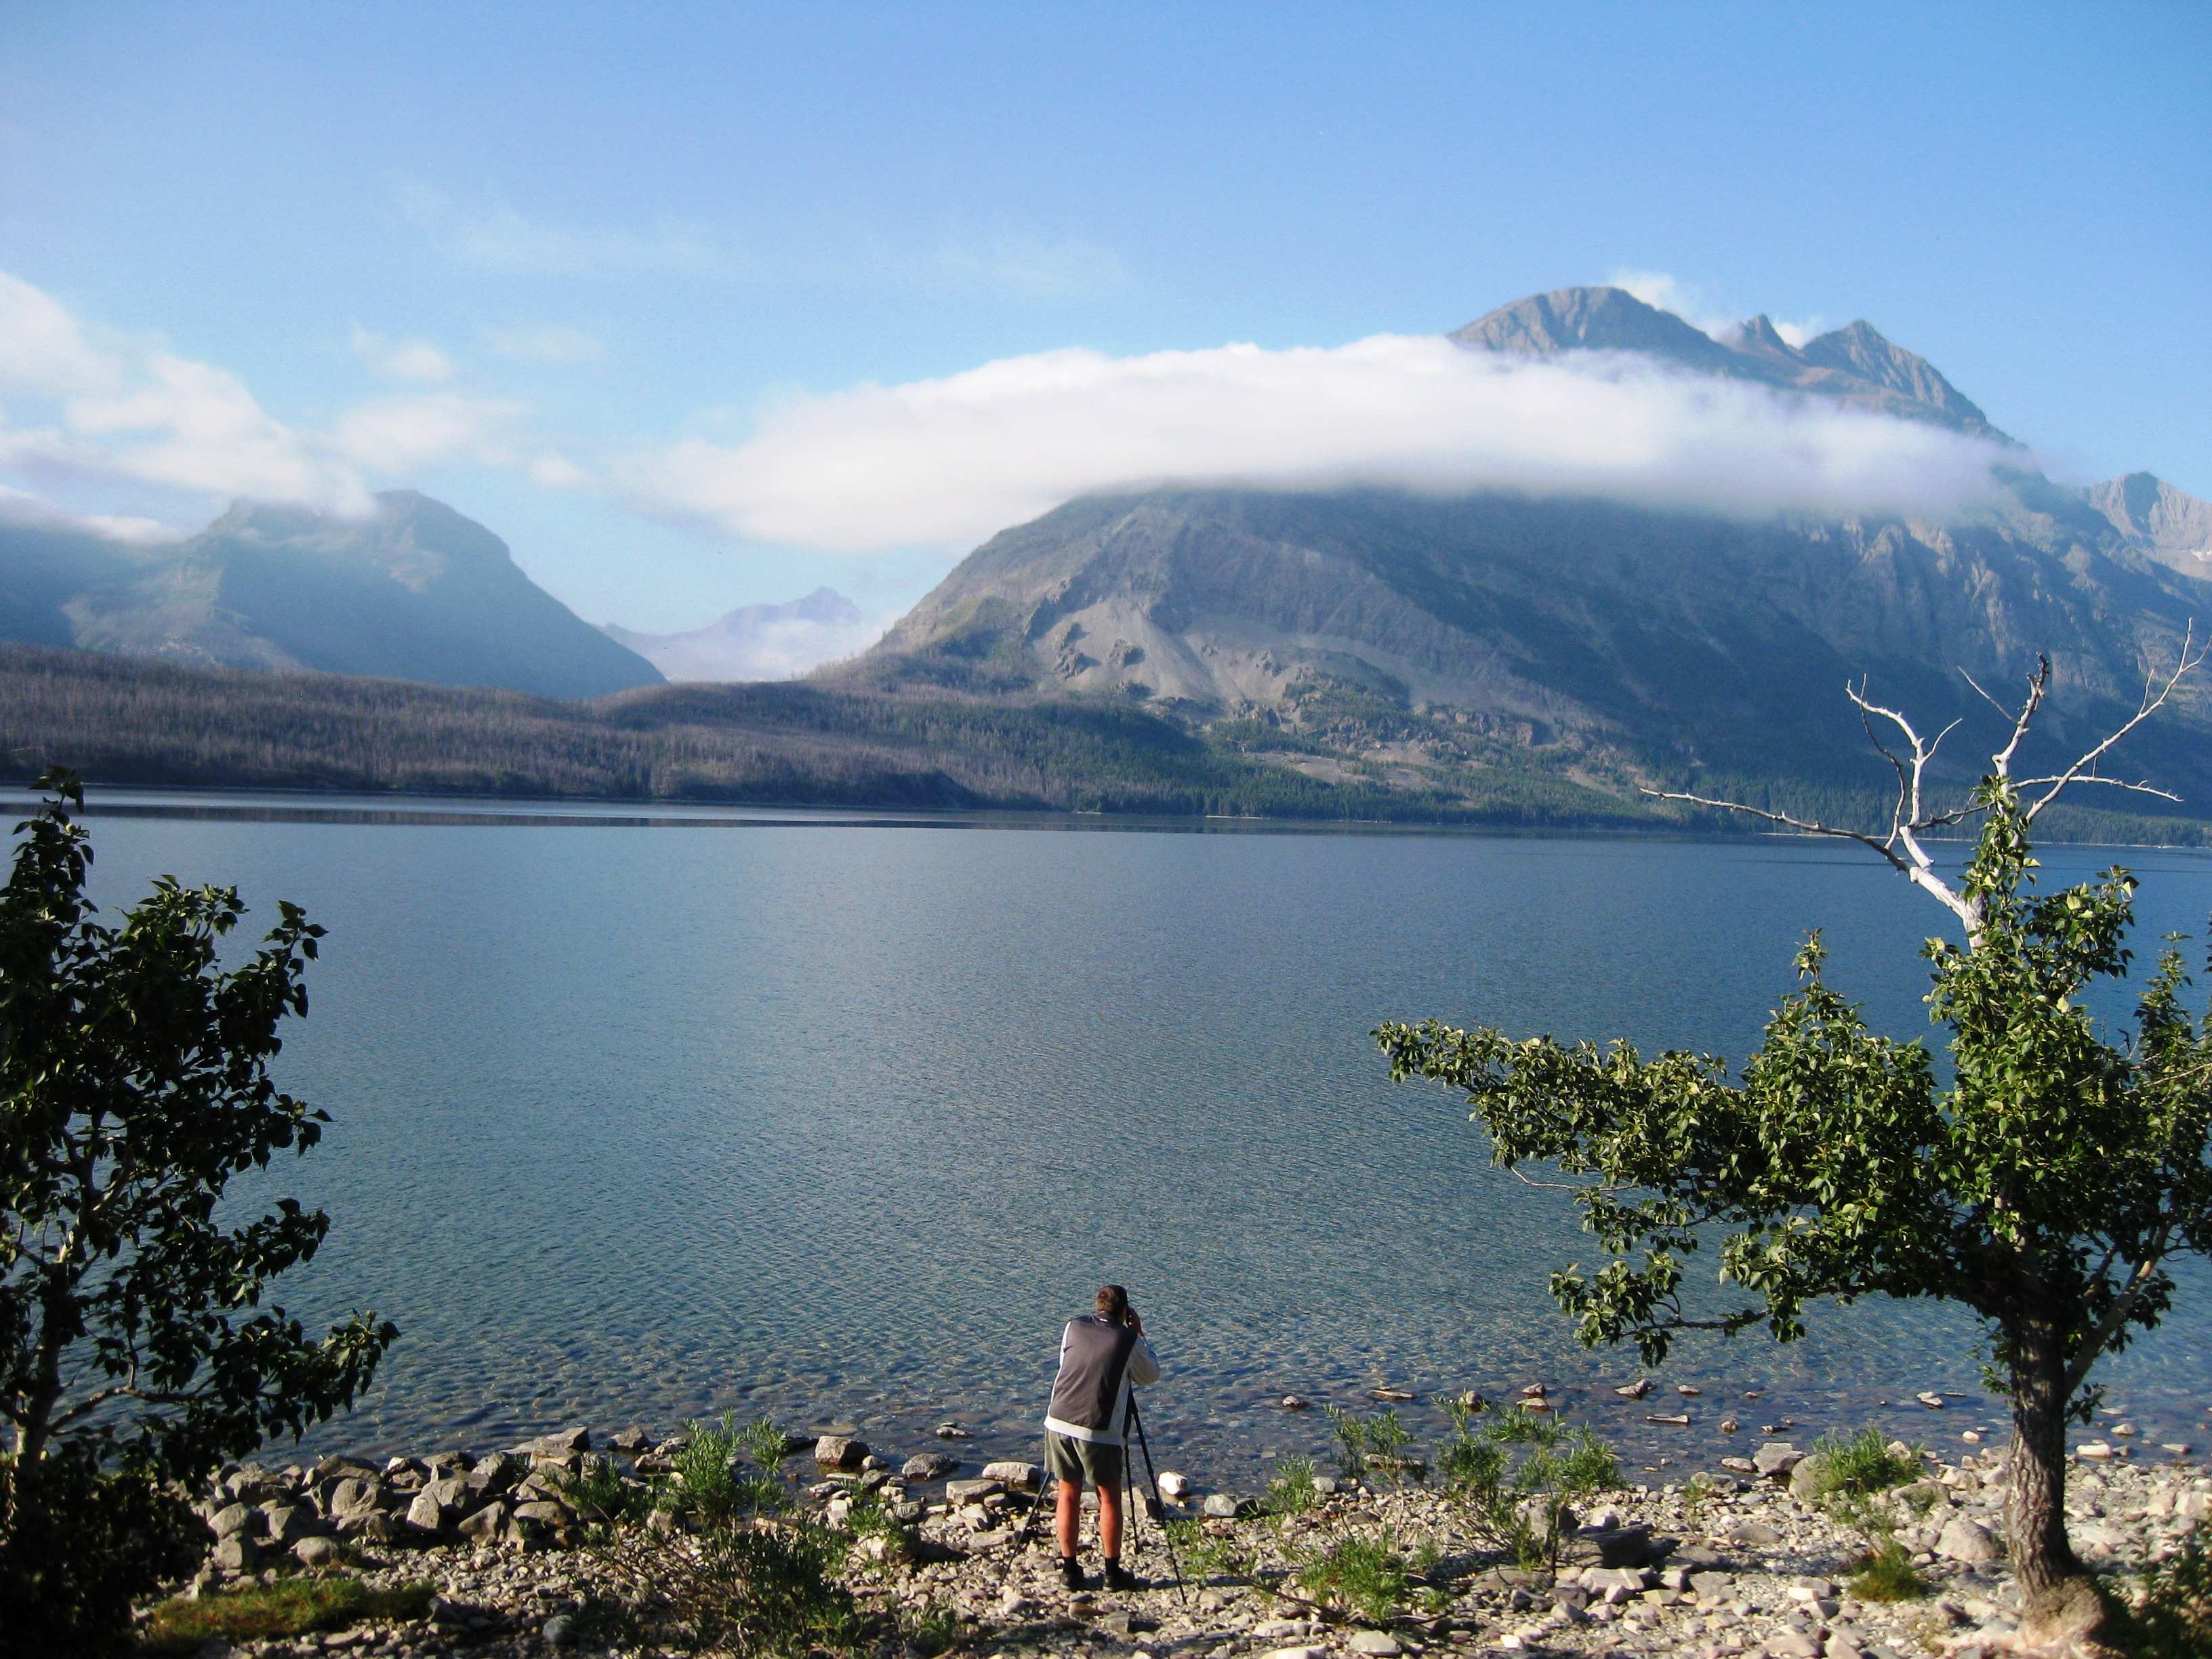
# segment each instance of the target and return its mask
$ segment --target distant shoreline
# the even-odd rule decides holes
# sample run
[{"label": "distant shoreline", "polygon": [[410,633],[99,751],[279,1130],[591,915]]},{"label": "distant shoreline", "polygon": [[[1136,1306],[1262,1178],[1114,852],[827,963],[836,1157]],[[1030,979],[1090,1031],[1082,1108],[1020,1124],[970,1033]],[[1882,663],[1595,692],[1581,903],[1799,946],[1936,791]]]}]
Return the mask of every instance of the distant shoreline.
[{"label": "distant shoreline", "polygon": [[[1067,832],[1354,836],[1739,844],[1757,842],[1816,842],[1822,837],[1754,827],[1641,825],[1525,824],[1121,812],[1047,807],[942,808],[864,805],[830,806],[800,801],[673,799],[665,798],[367,789],[259,783],[149,783],[87,775],[85,816],[276,823],[543,828],[838,828],[1028,830]],[[2197,842],[2050,838],[2053,845],[2204,854],[2212,848]],[[41,798],[28,781],[0,784],[0,801],[12,810],[28,810]],[[1921,836],[1924,844],[1966,847],[1971,836]],[[115,793],[156,799],[116,801]]]}]

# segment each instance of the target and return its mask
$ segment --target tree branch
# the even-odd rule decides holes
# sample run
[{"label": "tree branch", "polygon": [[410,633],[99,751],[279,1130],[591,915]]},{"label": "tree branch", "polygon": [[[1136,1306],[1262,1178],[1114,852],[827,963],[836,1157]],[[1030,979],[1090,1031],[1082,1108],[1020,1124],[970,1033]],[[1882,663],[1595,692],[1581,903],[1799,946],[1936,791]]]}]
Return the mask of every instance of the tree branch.
[{"label": "tree branch", "polygon": [[[2206,648],[2194,647],[2193,620],[2188,629],[2174,667],[2160,685],[2156,672],[2148,674],[2137,711],[2128,720],[2075,762],[2073,765],[2052,781],[2037,780],[2038,784],[2048,781],[2046,791],[2026,809],[2024,818],[2029,824],[2071,784],[2093,779],[2098,761],[2130,732],[2164,705],[2182,679],[2205,661]],[[2005,752],[2008,757],[2019,739],[2017,731],[2013,743]],[[2041,678],[2048,679],[2047,662]]]},{"label": "tree branch", "polygon": [[2166,1243],[2172,1223],[2162,1223],[2132,1272],[2127,1283],[2075,1357],[2066,1376],[2062,1398],[2069,1400],[2086,1379],[2097,1358],[2139,1302],[2166,1251]]}]

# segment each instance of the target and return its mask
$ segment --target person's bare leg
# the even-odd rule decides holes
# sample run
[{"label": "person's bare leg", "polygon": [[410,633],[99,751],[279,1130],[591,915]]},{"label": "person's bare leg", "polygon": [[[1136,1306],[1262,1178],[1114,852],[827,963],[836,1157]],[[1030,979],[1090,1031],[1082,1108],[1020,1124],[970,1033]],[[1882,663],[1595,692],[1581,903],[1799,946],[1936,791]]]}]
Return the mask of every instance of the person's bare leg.
[{"label": "person's bare leg", "polygon": [[1058,1484],[1055,1528],[1058,1553],[1064,1560],[1076,1556],[1080,1510],[1079,1498],[1080,1488],[1077,1482],[1061,1480]]},{"label": "person's bare leg", "polygon": [[1122,1492],[1117,1486],[1102,1484],[1097,1489],[1099,1510],[1099,1533],[1102,1553],[1108,1561],[1119,1561],[1121,1550],[1122,1520]]}]

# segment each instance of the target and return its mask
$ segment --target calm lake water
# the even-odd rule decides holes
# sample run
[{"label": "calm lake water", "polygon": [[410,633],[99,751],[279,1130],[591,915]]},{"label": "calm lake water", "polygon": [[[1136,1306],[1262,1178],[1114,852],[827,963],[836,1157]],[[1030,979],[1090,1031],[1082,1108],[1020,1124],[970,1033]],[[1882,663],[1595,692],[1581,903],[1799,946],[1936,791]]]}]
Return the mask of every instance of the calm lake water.
[{"label": "calm lake water", "polygon": [[[1895,1034],[1926,1030],[1917,945],[1945,917],[1871,857],[1817,843],[1107,828],[1095,819],[1037,822],[487,806],[116,794],[94,802],[96,896],[115,908],[157,872],[239,884],[263,922],[289,897],[331,930],[281,1077],[335,1119],[321,1148],[265,1188],[328,1207],[336,1222],[323,1253],[283,1298],[315,1318],[371,1305],[405,1333],[364,1407],[310,1444],[374,1450],[496,1446],[566,1422],[659,1426],[730,1408],[808,1426],[844,1420],[902,1455],[950,1416],[1010,1452],[1033,1441],[1059,1324],[1105,1279],[1128,1284],[1170,1372],[1146,1408],[1156,1449],[1226,1482],[1280,1453],[1317,1449],[1327,1425],[1275,1407],[1285,1392],[1352,1402],[1384,1381],[1431,1393],[1547,1381],[1653,1466],[1717,1450],[1722,1416],[1819,1429],[1891,1421],[1939,1445],[2003,1420],[1978,1387],[1972,1327],[1937,1309],[1888,1304],[1818,1312],[1807,1343],[1694,1341],[1660,1374],[1705,1394],[1630,1407],[1609,1388],[1639,1373],[1632,1352],[1583,1352],[1544,1292],[1549,1269],[1592,1251],[1560,1200],[1494,1169],[1457,1096],[1390,1082],[1368,1033],[1381,1018],[1425,1017],[1744,1054],[1779,994],[1804,931],[1826,928],[1832,979]],[[2192,1274],[2179,1316],[2108,1369],[2113,1401],[2157,1439],[2212,1430],[2212,1297]],[[2212,860],[2185,852],[2051,848],[2051,880],[2124,861],[2142,874],[2139,953],[2212,913]],[[1908,1402],[1929,1388],[1962,1391],[1941,1415]],[[1644,1425],[1652,1409],[1689,1411],[1688,1431]]]}]

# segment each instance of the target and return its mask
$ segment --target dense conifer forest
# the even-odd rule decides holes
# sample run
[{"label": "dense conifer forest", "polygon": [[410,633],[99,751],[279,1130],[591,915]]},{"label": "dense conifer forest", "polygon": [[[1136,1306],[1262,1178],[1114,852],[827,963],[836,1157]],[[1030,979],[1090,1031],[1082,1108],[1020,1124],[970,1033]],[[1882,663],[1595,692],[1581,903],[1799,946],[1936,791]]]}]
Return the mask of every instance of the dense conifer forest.
[{"label": "dense conifer forest", "polygon": [[[842,681],[670,685],[568,702],[519,692],[328,674],[219,668],[39,647],[0,644],[0,750],[22,782],[49,764],[67,765],[97,784],[823,806],[1019,810],[1563,829],[1742,830],[1741,820],[1661,806],[1634,795],[1626,775],[1594,788],[1537,753],[1493,742],[1425,785],[1347,757],[1316,777],[1291,764],[1332,746],[1227,720],[1202,729],[1116,698],[1074,699]],[[1702,778],[1729,793],[1840,821],[1880,822],[1887,808],[1880,789],[1841,771],[1834,779]],[[2075,811],[2057,827],[2069,839],[2206,843],[2200,822]]]}]

